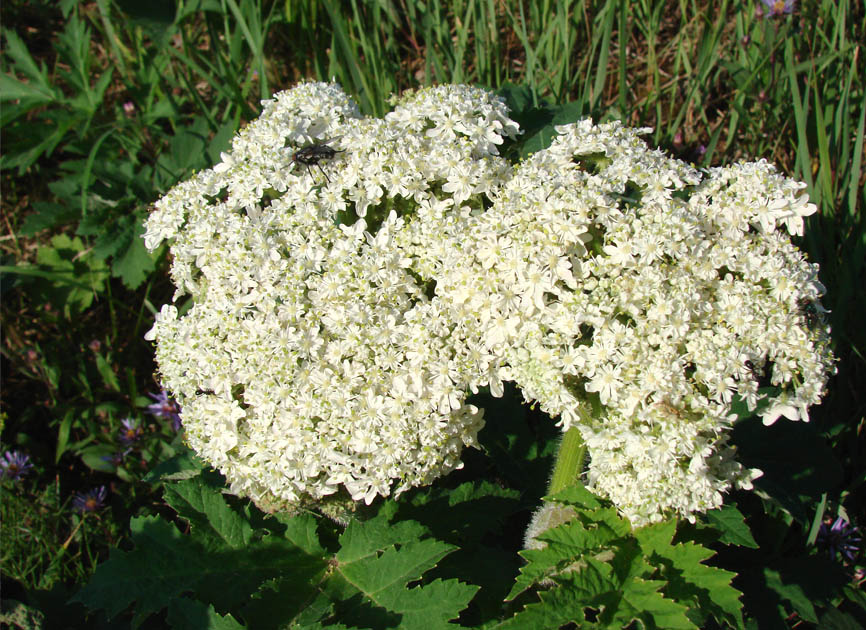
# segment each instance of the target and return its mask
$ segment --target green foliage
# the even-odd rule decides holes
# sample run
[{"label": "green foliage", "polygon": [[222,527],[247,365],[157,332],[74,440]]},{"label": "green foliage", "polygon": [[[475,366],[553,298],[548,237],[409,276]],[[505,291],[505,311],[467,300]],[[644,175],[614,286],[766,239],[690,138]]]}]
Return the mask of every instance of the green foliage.
[{"label": "green foliage", "polygon": [[[449,564],[447,556],[465,554],[483,532],[499,529],[513,497],[488,484],[462,485],[453,492],[422,491],[408,504],[390,501],[337,534],[331,522],[306,514],[268,516],[225,497],[215,476],[183,474],[185,480],[166,486],[166,501],[188,525],[188,535],[158,516],[132,519],[133,551],[115,551],[73,599],[115,617],[130,606],[134,628],[155,614],[166,614],[170,627],[185,628],[183,619],[209,620],[230,627],[269,628],[284,627],[447,628],[478,595],[478,587],[448,575],[465,567],[471,556]],[[488,614],[484,627],[543,628],[578,622],[583,627],[620,628],[634,622],[649,628],[699,628],[711,618],[727,627],[743,628],[740,593],[730,585],[735,574],[706,564],[715,552],[677,533],[676,522],[667,522],[634,530],[610,508],[581,487],[568,488],[553,499],[574,509],[574,519],[539,536],[546,547],[521,552],[526,560],[508,596],[520,608],[515,614]],[[456,529],[462,531],[464,550],[436,538],[436,530],[452,538]],[[494,518],[478,523],[466,522],[466,515],[488,514]],[[452,512],[443,509],[442,501],[450,503]]]},{"label": "green foliage", "polygon": [[213,606],[206,606],[198,602],[187,599],[175,599],[168,606],[168,621],[172,628],[179,630],[206,628],[214,630],[243,630],[244,626],[233,619],[231,615],[221,615],[217,613]]},{"label": "green foliage", "polygon": [[105,264],[86,251],[81,240],[77,238],[73,239],[61,234],[51,239],[51,245],[39,248],[36,259],[38,264],[34,266],[2,267],[3,272],[14,273],[31,280],[28,289],[35,293],[35,299],[59,309],[67,319],[80,316],[92,303],[95,296],[103,291],[109,273]]},{"label": "green foliage", "polygon": [[437,580],[410,588],[406,586],[420,578],[455,547],[433,539],[421,539],[427,534],[424,527],[412,521],[402,521],[393,525],[381,516],[363,523],[352,521],[340,538],[341,547],[334,558],[336,562],[335,572],[321,590],[328,595],[355,602],[341,608],[341,619],[374,627],[429,628],[447,628],[449,619],[456,618],[478,589],[452,580]]},{"label": "green foliage", "polygon": [[700,628],[710,616],[730,627],[743,628],[740,593],[730,585],[734,573],[703,564],[714,552],[693,542],[673,543],[677,523],[665,522],[634,530],[610,508],[580,486],[572,486],[551,498],[556,502],[574,508],[574,519],[538,536],[544,547],[520,552],[527,561],[508,598],[515,599],[532,587],[540,585],[539,600],[529,604],[511,618],[496,627],[509,628],[558,627],[569,622],[578,623],[581,627],[620,628],[635,623],[648,628]]},{"label": "green foliage", "polygon": [[708,524],[720,532],[719,541],[726,544],[731,544],[754,549],[759,547],[745,522],[743,514],[733,505],[726,505],[707,513]]},{"label": "green foliage", "polygon": [[[133,604],[135,625],[152,614],[169,607],[169,618],[216,616],[229,628],[234,618],[248,619],[251,627],[278,627],[293,622],[302,628],[336,621],[362,627],[443,628],[466,606],[478,588],[445,578],[413,585],[455,548],[428,536],[428,530],[417,522],[406,520],[391,524],[385,513],[364,522],[353,521],[339,537],[336,552],[328,551],[319,540],[317,519],[308,514],[273,519],[230,504],[219,489],[198,476],[167,487],[166,500],[189,525],[189,535],[182,535],[176,526],[156,516],[135,518],[131,521],[133,551],[115,551],[74,599],[114,616]],[[194,601],[184,596],[191,591],[198,596]]]},{"label": "green foliage", "polygon": [[[11,64],[12,73],[3,75],[0,102],[15,101],[4,108],[3,124],[7,131],[7,142],[11,145],[0,161],[0,168],[18,168],[20,174],[43,155],[50,155],[70,131],[86,133],[112,79],[112,71],[94,72],[95,59],[91,53],[91,31],[75,14],[67,20],[64,30],[58,36],[56,48],[58,55],[57,73],[59,81],[71,88],[72,95],[68,96],[52,81],[44,64],[37,64],[18,35],[7,28],[3,32]],[[46,105],[52,106],[34,121],[27,114]],[[42,129],[53,128],[53,132],[43,136]],[[33,147],[33,137],[41,140]],[[22,74],[26,81],[16,77]]]},{"label": "green foliage", "polygon": [[[146,251],[141,241],[142,225],[149,203],[192,170],[208,166],[224,147],[237,127],[240,111],[246,109],[245,93],[224,93],[234,105],[219,119],[205,107],[203,116],[188,116],[183,113],[187,99],[176,100],[169,94],[173,88],[159,72],[168,69],[170,47],[162,48],[163,55],[154,58],[133,30],[126,34],[133,41],[121,42],[110,21],[107,2],[98,3],[121,74],[117,79],[111,66],[99,74],[95,69],[106,64],[96,56],[91,30],[75,6],[58,38],[53,70],[35,61],[18,33],[7,29],[2,32],[8,48],[1,100],[6,102],[2,119],[6,147],[0,169],[17,168],[19,175],[29,171],[47,171],[51,201],[39,201],[21,226],[21,234],[32,235],[71,223],[77,224],[76,235],[93,238],[89,250],[96,259],[110,263],[111,273],[132,290],[141,286],[155,269],[156,258]],[[176,20],[165,22],[166,14],[151,11],[132,22],[166,43],[172,35],[183,32]],[[261,30],[249,31],[247,21],[258,27],[259,8],[244,2],[245,12],[236,14],[242,20],[233,41],[242,33],[259,46],[258,58],[261,63]],[[128,100],[122,105],[112,101],[106,89],[111,81],[121,81]],[[261,97],[266,96],[264,82]]]}]

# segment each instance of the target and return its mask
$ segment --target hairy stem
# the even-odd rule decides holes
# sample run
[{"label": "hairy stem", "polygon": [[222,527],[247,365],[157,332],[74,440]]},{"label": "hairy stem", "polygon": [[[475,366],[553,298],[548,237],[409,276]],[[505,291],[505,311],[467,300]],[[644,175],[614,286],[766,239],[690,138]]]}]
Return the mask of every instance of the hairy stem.
[{"label": "hairy stem", "polygon": [[553,472],[548,488],[548,495],[558,492],[577,481],[582,473],[586,454],[586,446],[577,428],[573,425],[563,436],[557,456]]}]

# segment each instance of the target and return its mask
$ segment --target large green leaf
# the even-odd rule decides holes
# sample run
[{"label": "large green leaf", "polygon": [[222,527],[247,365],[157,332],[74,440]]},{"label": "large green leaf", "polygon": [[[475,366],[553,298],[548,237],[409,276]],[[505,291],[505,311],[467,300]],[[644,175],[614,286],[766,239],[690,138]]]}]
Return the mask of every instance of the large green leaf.
[{"label": "large green leaf", "polygon": [[688,629],[701,627],[709,614],[728,626],[743,628],[739,592],[730,585],[735,574],[704,564],[715,552],[692,542],[673,544],[678,523],[671,521],[635,529],[609,506],[577,484],[548,499],[563,506],[571,506],[573,519],[536,536],[545,547],[520,552],[527,561],[508,598],[524,605],[523,609],[495,628],[546,628],[571,623],[588,628],[651,627]]},{"label": "large green leaf", "polygon": [[213,606],[207,606],[199,602],[183,598],[172,601],[169,607],[168,620],[173,630],[232,630],[244,630],[245,626],[236,621],[231,615],[221,615],[216,612]]},{"label": "large green leaf", "polygon": [[22,265],[0,268],[0,272],[15,274],[22,278],[28,278],[27,289],[36,295],[41,302],[49,302],[56,308],[62,311],[66,318],[71,318],[80,314],[90,306],[96,296],[103,292],[108,275],[108,269],[104,262],[95,259],[78,238],[72,239],[62,234],[52,238],[50,245],[42,247],[37,251],[37,265]]},{"label": "large green leaf", "polygon": [[719,542],[738,545],[754,549],[759,547],[745,521],[744,515],[733,505],[725,505],[719,508],[706,513],[706,518],[709,524],[721,532]]},{"label": "large green leaf", "polygon": [[737,574],[702,563],[715,555],[713,551],[692,542],[672,544],[676,528],[675,522],[669,521],[637,529],[635,534],[651,564],[657,566],[669,585],[665,591],[679,601],[689,602],[694,609],[711,614],[718,620],[739,628],[743,628],[742,605],[739,599],[741,594],[730,584]]},{"label": "large green leaf", "polygon": [[107,562],[99,566],[93,577],[74,598],[93,609],[104,609],[112,617],[134,604],[134,618],[139,621],[161,610],[186,593],[196,593],[199,599],[215,606],[221,614],[248,602],[251,595],[265,582],[276,578],[302,588],[324,572],[328,558],[308,554],[287,539],[265,531],[253,538],[249,525],[233,511],[219,491],[197,480],[192,480],[172,489],[171,499],[193,524],[189,535],[184,535],[173,525],[157,517],[134,518],[131,522],[131,533],[135,548],[131,551],[114,550]]},{"label": "large green leaf", "polygon": [[217,493],[202,481],[200,476],[168,486],[165,491],[165,501],[189,522],[198,540],[211,539],[217,541],[214,547],[224,546],[233,549],[241,549],[250,544],[253,534],[252,526],[246,518],[231,508],[226,502],[223,496]]},{"label": "large green leaf", "polygon": [[112,275],[120,278],[124,285],[133,290],[139,287],[156,267],[156,256],[147,250],[142,239],[144,228],[141,223],[136,223],[131,228],[129,234],[131,238],[126,248],[119,253],[115,254],[111,269]]},{"label": "large green leaf", "polygon": [[341,620],[378,628],[394,627],[409,630],[453,629],[448,621],[457,617],[479,588],[461,583],[456,580],[438,580],[409,587],[446,555],[454,550],[453,546],[428,538],[424,527],[413,521],[403,521],[393,525],[387,522],[385,514],[363,523],[352,521],[340,538],[341,548],[335,557],[337,563],[335,572],[325,587],[328,592],[341,594],[343,606],[339,607]]},{"label": "large green leaf", "polygon": [[293,624],[308,625],[342,623],[355,627],[419,629],[451,628],[448,621],[457,617],[479,588],[451,579],[424,580],[424,574],[455,548],[429,537],[427,529],[415,521],[405,521],[391,525],[388,510],[366,522],[352,521],[339,538],[339,549],[331,554],[318,539],[319,522],[310,514],[272,518],[227,497],[202,474],[166,487],[166,500],[190,526],[187,535],[157,516],[132,519],[132,551],[114,551],[75,598],[92,609],[104,609],[112,618],[132,605],[136,624],[171,605],[169,617],[211,619],[230,628],[236,619],[242,619],[252,627],[267,629]]}]

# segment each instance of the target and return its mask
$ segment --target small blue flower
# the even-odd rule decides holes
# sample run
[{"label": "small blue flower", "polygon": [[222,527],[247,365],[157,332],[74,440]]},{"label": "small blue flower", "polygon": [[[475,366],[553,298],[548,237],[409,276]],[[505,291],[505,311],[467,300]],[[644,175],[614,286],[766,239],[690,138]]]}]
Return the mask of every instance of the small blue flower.
[{"label": "small blue flower", "polygon": [[176,431],[180,430],[181,426],[180,407],[175,401],[171,400],[165,390],[161,390],[158,394],[147,394],[156,401],[147,407],[148,412],[156,417],[171,420],[173,429]]},{"label": "small blue flower", "polygon": [[143,436],[143,431],[139,425],[137,420],[132,418],[129,418],[122,420],[122,427],[120,430],[118,438],[121,443],[125,446],[130,446],[139,440]]},{"label": "small blue flower", "polygon": [[82,513],[95,512],[103,507],[106,496],[106,490],[105,486],[92,489],[88,492],[76,493],[72,501],[73,509]]},{"label": "small blue flower", "polygon": [[18,451],[6,451],[0,461],[0,477],[9,479],[16,481],[20,479],[31,471],[33,467],[30,461],[29,456]]},{"label": "small blue flower", "polygon": [[859,550],[858,544],[862,539],[858,535],[858,528],[853,526],[845,519],[839,517],[830,525],[829,521],[824,522],[820,527],[817,538],[818,546],[827,550],[831,557],[835,558],[837,553],[841,553],[847,560],[853,562]]},{"label": "small blue flower", "polygon": [[766,17],[773,17],[787,14],[791,14],[794,10],[796,5],[796,0],[760,0],[767,9]]}]

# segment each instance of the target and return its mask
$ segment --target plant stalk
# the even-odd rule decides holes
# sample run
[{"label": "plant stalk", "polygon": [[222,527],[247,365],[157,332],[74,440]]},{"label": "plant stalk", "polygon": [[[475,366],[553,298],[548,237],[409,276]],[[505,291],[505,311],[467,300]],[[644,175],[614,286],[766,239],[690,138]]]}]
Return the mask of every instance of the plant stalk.
[{"label": "plant stalk", "polygon": [[556,459],[552,476],[548,486],[548,495],[554,494],[578,481],[583,470],[586,453],[586,446],[577,427],[572,426],[563,436]]}]

